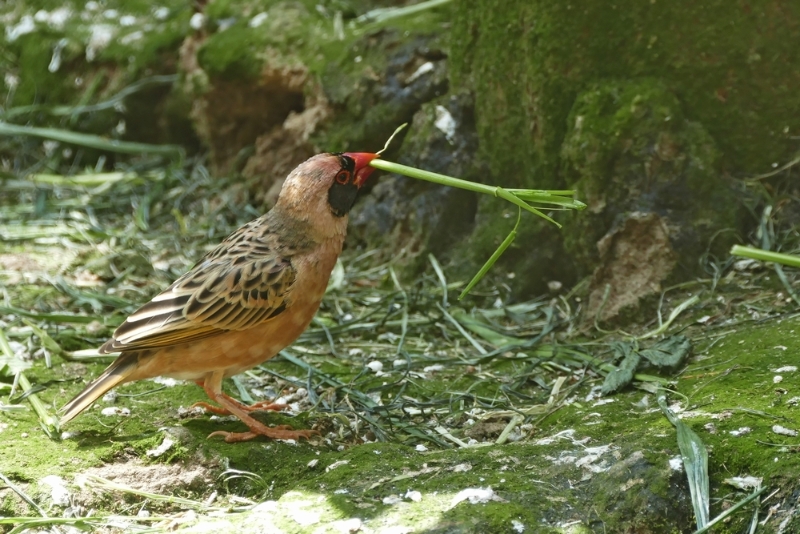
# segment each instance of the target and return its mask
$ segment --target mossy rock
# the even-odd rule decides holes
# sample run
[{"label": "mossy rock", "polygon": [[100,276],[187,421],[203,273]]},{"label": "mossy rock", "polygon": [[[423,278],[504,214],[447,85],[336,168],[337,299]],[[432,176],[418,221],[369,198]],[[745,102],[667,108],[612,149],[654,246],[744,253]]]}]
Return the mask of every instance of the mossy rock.
[{"label": "mossy rock", "polygon": [[[440,31],[444,20],[439,11],[399,19],[377,29],[346,26],[357,13],[382,4],[378,2],[277,2],[257,1],[240,4],[219,0],[211,3],[205,8],[206,28],[186,41],[182,66],[185,90],[195,99],[193,118],[197,129],[211,152],[212,167],[220,174],[236,170],[237,160],[248,156],[243,151],[254,145],[257,151],[288,152],[278,160],[297,154],[295,164],[312,153],[321,151],[376,150],[399,124],[410,120],[421,104],[446,92],[446,78],[439,68],[434,83],[424,76],[415,84],[404,82],[425,61],[442,60]],[[292,128],[291,120],[306,113],[310,119],[300,132]],[[269,166],[259,161],[248,164],[248,172]],[[274,163],[269,155],[262,154],[258,159],[269,164]],[[277,140],[281,137],[291,137],[284,147]],[[278,161],[279,171],[286,167]],[[271,180],[264,184],[269,189]]]},{"label": "mossy rock", "polygon": [[786,161],[796,150],[794,139],[800,130],[800,94],[791,88],[800,86],[800,60],[793,42],[800,15],[800,4],[778,4],[762,0],[734,7],[724,0],[688,3],[622,1],[612,5],[594,0],[567,2],[516,0],[504,2],[502,10],[491,0],[477,0],[468,7],[454,10],[451,53],[455,84],[475,87],[478,128],[483,152],[496,176],[508,177],[516,186],[547,188],[559,184],[559,149],[569,126],[566,120],[575,98],[590,85],[608,79],[655,77],[680,97],[687,119],[701,123],[718,144],[724,167],[739,172],[765,172],[772,163]]},{"label": "mossy rock", "polygon": [[[723,256],[742,225],[743,208],[733,183],[720,172],[720,157],[715,142],[701,124],[686,119],[679,101],[663,84],[651,79],[596,84],[579,95],[569,117],[570,127],[561,150],[564,176],[588,205],[587,211],[571,215],[564,229],[565,246],[584,274],[594,271],[593,290],[597,302],[605,291],[605,285],[610,283],[612,302],[625,291],[625,302],[616,302],[606,309],[610,316],[650,294],[659,292],[663,281],[684,279],[699,272],[701,267],[699,260],[704,254]],[[600,302],[595,303],[590,310],[596,310]]]}]

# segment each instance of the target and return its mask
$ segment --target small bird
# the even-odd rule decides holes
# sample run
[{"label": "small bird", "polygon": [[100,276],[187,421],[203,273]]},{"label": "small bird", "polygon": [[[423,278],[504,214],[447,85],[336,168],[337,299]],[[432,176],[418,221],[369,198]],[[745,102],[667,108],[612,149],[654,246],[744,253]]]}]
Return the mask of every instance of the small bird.
[{"label": "small bird", "polygon": [[103,373],[60,410],[62,424],[69,422],[105,393],[119,384],[160,376],[195,381],[218,406],[196,403],[212,412],[237,416],[250,430],[242,433],[217,431],[208,436],[223,436],[228,443],[250,440],[260,435],[275,439],[310,438],[314,430],[294,430],[288,426],[268,427],[249,415],[254,410],[280,410],[286,406],[265,402],[246,406],[222,392],[222,380],[263,363],[296,340],[308,326],[319,307],[331,273],[343,246],[350,211],[362,186],[373,170],[368,164],[379,155],[371,153],[325,153],[312,157],[293,170],[285,180],[275,206],[264,215],[240,227],[174,283],[128,317],[100,349],[100,353],[121,353]]}]

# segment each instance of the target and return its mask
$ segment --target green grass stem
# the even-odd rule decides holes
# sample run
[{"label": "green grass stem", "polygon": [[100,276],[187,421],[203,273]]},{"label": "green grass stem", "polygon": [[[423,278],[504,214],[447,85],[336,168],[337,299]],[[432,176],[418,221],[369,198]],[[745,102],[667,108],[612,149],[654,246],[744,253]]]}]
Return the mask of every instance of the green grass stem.
[{"label": "green grass stem", "polygon": [[[57,418],[49,413],[45,405],[34,392],[26,397],[27,398],[38,417],[41,426],[45,433],[52,439],[58,437],[59,433],[59,427]],[[0,328],[0,349],[8,357],[14,357],[14,353],[9,344],[4,331]],[[19,384],[24,392],[30,391],[33,387],[21,371],[18,375],[19,379]]]},{"label": "green grass stem", "polygon": [[0,121],[0,136],[18,136],[35,137],[112,152],[130,154],[141,154],[145,153],[175,157],[181,157],[184,149],[175,145],[157,145],[142,143],[113,140],[94,135],[53,128],[46,128],[18,125]]},{"label": "green grass stem", "polygon": [[369,163],[374,168],[442,185],[458,188],[502,198],[516,205],[548,220],[554,221],[526,202],[558,205],[563,208],[581,210],[586,207],[585,203],[569,198],[574,194],[574,190],[548,190],[510,189],[473,182],[411,167],[391,162],[381,159],[376,159]]},{"label": "green grass stem", "polygon": [[774,252],[747,246],[734,245],[729,253],[732,255],[768,262],[772,262],[797,268],[800,268],[800,256]]}]

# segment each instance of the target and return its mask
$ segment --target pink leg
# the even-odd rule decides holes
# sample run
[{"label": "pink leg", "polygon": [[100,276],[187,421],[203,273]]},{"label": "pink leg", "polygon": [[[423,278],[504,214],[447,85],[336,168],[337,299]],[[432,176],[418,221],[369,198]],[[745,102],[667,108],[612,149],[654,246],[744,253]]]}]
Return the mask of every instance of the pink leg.
[{"label": "pink leg", "polygon": [[[234,415],[247,425],[250,430],[249,432],[237,433],[222,431],[213,432],[207,437],[222,436],[226,442],[231,443],[250,440],[260,435],[273,439],[293,439],[298,440],[302,438],[309,439],[312,435],[319,434],[316,430],[293,430],[289,425],[282,425],[274,427],[269,427],[251,417],[248,413],[250,407],[243,405],[221,392],[221,383],[223,376],[223,372],[215,372],[207,377],[202,385],[210,399],[219,404],[220,408],[214,407],[206,403],[195,403],[204,407],[210,407],[213,412]],[[268,404],[254,409],[276,409],[274,404]],[[254,406],[265,403],[255,403]]]}]

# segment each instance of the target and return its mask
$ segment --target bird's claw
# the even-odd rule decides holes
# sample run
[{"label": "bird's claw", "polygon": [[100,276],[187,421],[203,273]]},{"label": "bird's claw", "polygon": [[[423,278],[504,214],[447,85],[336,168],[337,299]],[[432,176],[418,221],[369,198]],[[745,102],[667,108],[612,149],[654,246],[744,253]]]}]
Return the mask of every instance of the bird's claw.
[{"label": "bird's claw", "polygon": [[222,436],[226,443],[233,443],[252,440],[258,436],[262,435],[271,439],[281,439],[286,440],[290,439],[297,440],[301,438],[309,439],[314,435],[319,435],[319,432],[315,430],[293,430],[291,426],[287,425],[281,425],[273,427],[266,427],[266,432],[261,429],[257,432],[252,431],[239,433],[235,432],[221,431],[215,431],[208,435],[207,438]]},{"label": "bird's claw", "polygon": [[[239,403],[233,399],[232,400],[238,404],[241,409],[248,413],[256,411],[281,411],[289,407],[288,405],[279,403],[274,403],[270,401],[262,401],[249,405]],[[193,404],[191,408],[199,407],[209,412],[219,415],[231,415],[232,413],[226,408],[216,406],[209,403],[200,401]]]}]

